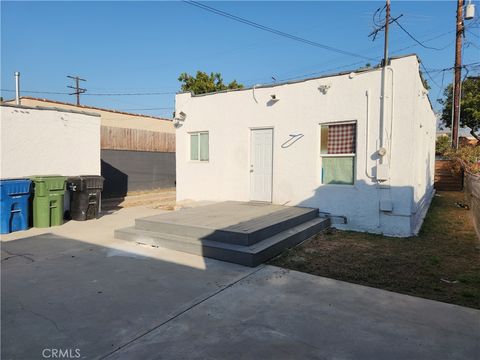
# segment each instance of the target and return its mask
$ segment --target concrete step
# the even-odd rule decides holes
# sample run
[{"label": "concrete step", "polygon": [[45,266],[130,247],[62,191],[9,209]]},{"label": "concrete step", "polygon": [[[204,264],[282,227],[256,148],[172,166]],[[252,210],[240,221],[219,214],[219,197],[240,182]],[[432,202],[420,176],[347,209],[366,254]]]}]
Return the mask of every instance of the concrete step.
[{"label": "concrete step", "polygon": [[115,231],[115,238],[156,246],[216,259],[253,267],[257,266],[278,254],[285,249],[293,246],[305,240],[330,226],[330,219],[317,217],[275,234],[252,245],[241,245],[206,239],[202,239],[186,236],[142,230],[132,227],[121,229]]},{"label": "concrete step", "polygon": [[202,225],[196,225],[188,222],[170,221],[161,215],[135,219],[135,228],[140,230],[189,237],[197,239],[210,240],[245,246],[257,243],[274,235],[318,217],[318,209],[294,207],[290,207],[253,219],[221,228],[214,228]]}]

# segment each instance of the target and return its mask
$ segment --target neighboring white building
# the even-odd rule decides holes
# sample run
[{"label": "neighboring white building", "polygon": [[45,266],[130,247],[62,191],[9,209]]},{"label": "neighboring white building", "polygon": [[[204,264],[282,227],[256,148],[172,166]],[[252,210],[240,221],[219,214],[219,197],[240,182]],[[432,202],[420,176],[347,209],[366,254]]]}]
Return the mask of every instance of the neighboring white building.
[{"label": "neighboring white building", "polygon": [[100,115],[81,111],[69,110],[48,107],[1,104],[0,109],[0,141],[1,156],[0,179],[9,178],[26,177],[34,175],[62,175],[66,176],[87,175],[100,175]]},{"label": "neighboring white building", "polygon": [[380,68],[368,69],[292,82],[195,96],[190,93],[181,93],[176,96],[176,113],[179,117],[176,141],[177,200],[214,200],[261,201],[318,208],[320,212],[331,214],[334,225],[340,228],[399,236],[409,236],[418,233],[433,194],[436,120],[419,72],[419,62],[415,54],[392,59],[385,71],[385,106],[382,107],[382,84],[384,71]]},{"label": "neighboring white building", "polygon": [[[142,130],[171,133],[175,133],[172,121],[169,119],[148,115],[132,113],[97,107],[86,105],[78,105],[54,100],[30,97],[28,96],[21,96],[20,99],[22,105],[29,106],[51,107],[68,110],[79,111],[93,112],[101,116],[101,125],[108,127],[124,128]],[[15,98],[4,102],[6,104],[16,105]]]}]

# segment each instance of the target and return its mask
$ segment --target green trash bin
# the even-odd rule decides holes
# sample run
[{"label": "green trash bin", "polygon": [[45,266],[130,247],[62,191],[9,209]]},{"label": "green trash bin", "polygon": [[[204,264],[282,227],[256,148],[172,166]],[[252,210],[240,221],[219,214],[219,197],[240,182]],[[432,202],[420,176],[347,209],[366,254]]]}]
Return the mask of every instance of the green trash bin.
[{"label": "green trash bin", "polygon": [[64,221],[64,197],[66,186],[66,177],[60,176],[35,176],[30,178],[34,182],[33,213],[33,226],[40,228],[62,225]]}]

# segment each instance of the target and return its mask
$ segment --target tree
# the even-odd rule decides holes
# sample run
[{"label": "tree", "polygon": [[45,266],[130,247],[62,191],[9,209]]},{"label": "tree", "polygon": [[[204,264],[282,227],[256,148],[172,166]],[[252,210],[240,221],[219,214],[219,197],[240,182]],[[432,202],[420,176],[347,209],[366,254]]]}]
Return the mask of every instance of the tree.
[{"label": "tree", "polygon": [[213,92],[225,90],[230,89],[240,89],[244,87],[235,80],[234,80],[227,85],[224,84],[220,73],[210,73],[210,76],[206,73],[198,70],[195,77],[183,72],[179,77],[178,80],[182,83],[181,86],[182,91],[191,91],[195,94],[200,94]]},{"label": "tree", "polygon": [[[462,95],[460,103],[460,126],[469,128],[471,135],[480,141],[480,77],[467,77],[462,83],[462,87],[461,89]],[[453,87],[450,83],[444,91],[444,98],[437,101],[444,106],[443,107],[441,118],[442,122],[448,127],[451,127],[452,122]]]}]

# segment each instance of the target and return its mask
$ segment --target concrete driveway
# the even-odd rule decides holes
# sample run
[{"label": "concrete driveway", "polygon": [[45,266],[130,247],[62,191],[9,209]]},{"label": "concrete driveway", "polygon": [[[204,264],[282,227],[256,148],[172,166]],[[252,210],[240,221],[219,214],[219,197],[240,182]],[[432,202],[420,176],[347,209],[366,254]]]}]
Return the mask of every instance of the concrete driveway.
[{"label": "concrete driveway", "polygon": [[113,229],[132,225],[134,218],[156,214],[158,210],[142,207],[128,208],[89,222],[70,222],[61,227],[41,230],[35,229],[2,237],[2,359],[41,359],[66,354],[71,358],[99,359],[335,359],[477,359],[480,352],[480,311],[407,296],[268,266],[253,269],[186,254],[114,240]]}]

